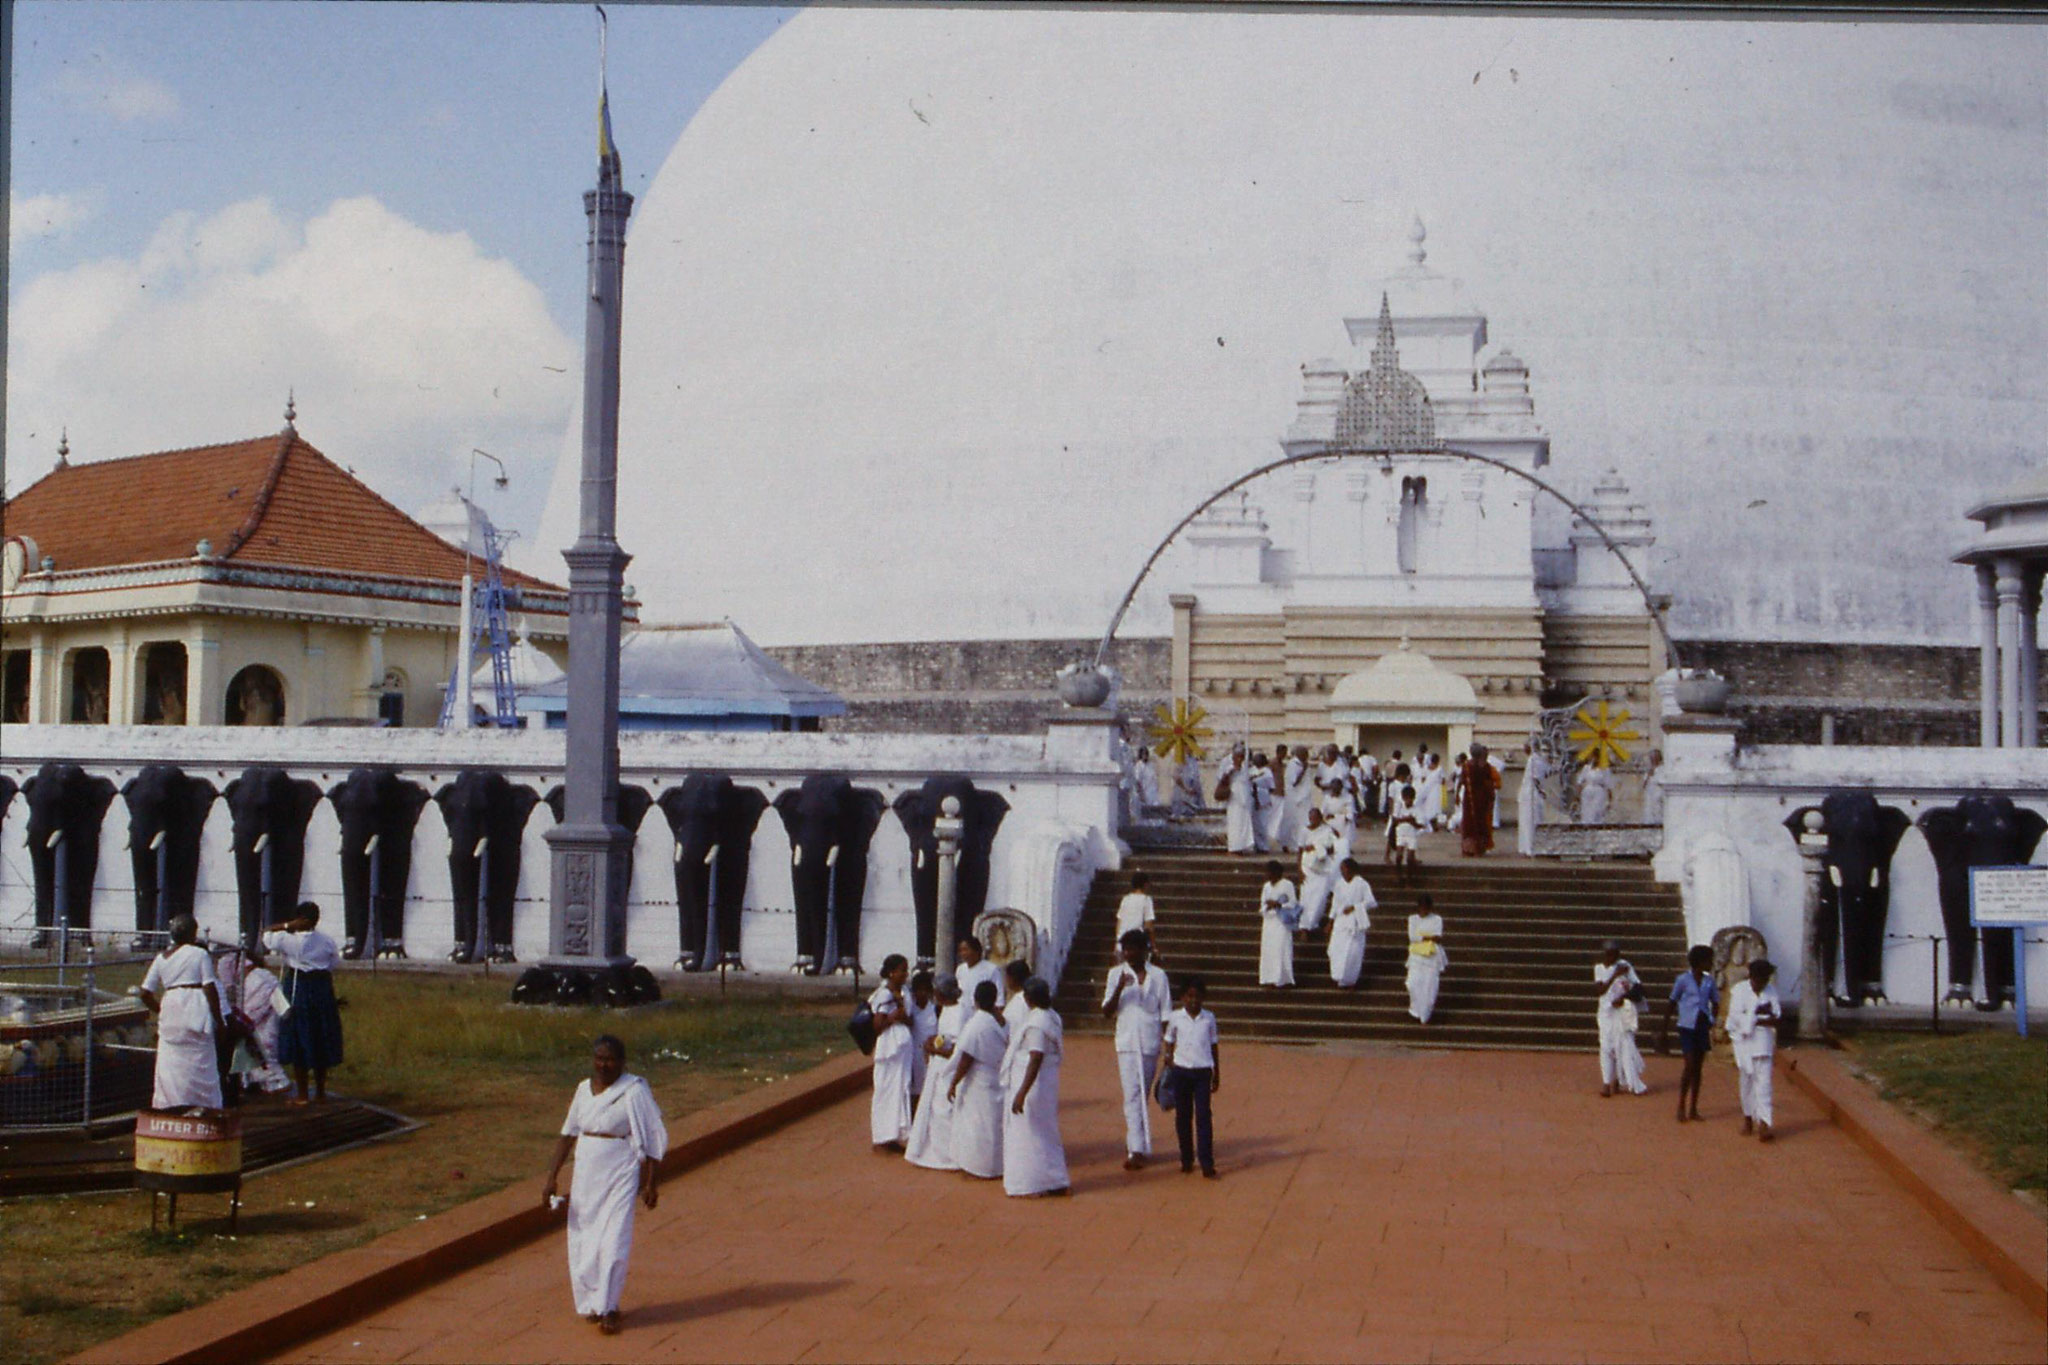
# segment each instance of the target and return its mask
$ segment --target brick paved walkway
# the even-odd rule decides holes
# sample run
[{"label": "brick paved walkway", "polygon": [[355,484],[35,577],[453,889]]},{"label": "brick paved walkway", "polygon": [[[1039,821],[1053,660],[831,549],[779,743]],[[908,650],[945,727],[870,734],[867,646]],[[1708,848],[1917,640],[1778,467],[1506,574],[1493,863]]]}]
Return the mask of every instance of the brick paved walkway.
[{"label": "brick paved walkway", "polygon": [[572,1315],[558,1236],[416,1296],[291,1354],[316,1361],[1312,1360],[1923,1361],[2048,1359],[2042,1326],[1788,1084],[1779,1083],[1780,1141],[1770,1148],[1738,1138],[1732,1068],[1710,1069],[1705,1124],[1678,1126],[1670,1111],[1677,1061],[1652,1058],[1650,1097],[1599,1100],[1594,1058],[1540,1053],[1329,1053],[1226,1046],[1225,1088],[1218,1100],[1220,1182],[1182,1176],[1171,1162],[1131,1177],[1119,1169],[1121,1126],[1106,1042],[1075,1040],[1062,1111],[1076,1191],[1072,1200],[1007,1201],[997,1189],[870,1154],[865,1101],[842,1104],[669,1186],[655,1215],[643,1215],[622,1336],[607,1339]]}]

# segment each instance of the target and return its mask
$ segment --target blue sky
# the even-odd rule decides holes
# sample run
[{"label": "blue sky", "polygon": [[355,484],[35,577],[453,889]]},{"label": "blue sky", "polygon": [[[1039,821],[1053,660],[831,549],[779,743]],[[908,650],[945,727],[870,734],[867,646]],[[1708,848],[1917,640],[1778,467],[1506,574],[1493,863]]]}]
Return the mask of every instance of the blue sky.
[{"label": "blue sky", "polygon": [[[267,196],[286,215],[311,215],[338,198],[368,193],[423,228],[467,231],[486,255],[506,257],[542,288],[559,323],[577,330],[584,225],[578,196],[591,180],[597,25],[588,5],[361,3],[345,0],[128,0],[24,0],[17,6],[12,170],[15,200],[38,194],[79,196],[90,215],[67,232],[26,240],[14,255],[15,281],[100,256],[135,252],[172,210],[210,211],[255,196]],[[642,190],[690,117],[728,72],[795,11],[767,7],[613,4],[609,64],[614,120],[632,189]]]}]

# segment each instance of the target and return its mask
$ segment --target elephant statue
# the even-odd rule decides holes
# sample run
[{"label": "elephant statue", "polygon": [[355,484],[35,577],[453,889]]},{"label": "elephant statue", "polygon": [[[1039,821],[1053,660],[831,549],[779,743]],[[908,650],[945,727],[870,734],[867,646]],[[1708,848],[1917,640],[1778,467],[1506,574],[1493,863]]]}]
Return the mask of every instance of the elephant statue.
[{"label": "elephant statue", "polygon": [[[1971,1004],[1978,931],[1971,921],[1969,868],[2030,863],[2048,822],[2040,813],[2018,807],[2009,797],[1965,797],[1954,806],[1923,811],[1918,823],[1936,862],[1938,893],[1948,943],[1951,986],[1945,1001]],[[1977,1008],[1992,1011],[2014,999],[2014,930],[1986,929],[1982,933],[1985,999]]]},{"label": "elephant statue", "polygon": [[1902,838],[1913,822],[1898,808],[1883,806],[1868,792],[1837,791],[1828,793],[1818,807],[1802,807],[1783,822],[1795,840],[1803,833],[1805,816],[1818,809],[1827,843],[1817,936],[1823,982],[1833,986],[1839,944],[1845,990],[1835,1000],[1846,1008],[1886,999],[1883,980],[1884,937],[1889,906],[1891,861]]},{"label": "elephant statue", "polygon": [[[651,795],[643,787],[622,783],[616,788],[615,817],[619,824],[636,838],[627,845],[623,875],[628,897],[632,883],[637,834],[652,803]],[[557,825],[564,823],[566,816],[566,788],[559,784],[549,790],[544,799],[552,813]],[[609,928],[614,940],[603,946],[606,953],[623,954],[626,950],[626,920],[622,917],[613,922]]]},{"label": "elephant statue", "polygon": [[530,787],[510,782],[495,770],[466,770],[432,797],[441,810],[449,839],[448,858],[454,910],[455,945],[449,960],[463,962],[483,959],[497,963],[513,963],[513,917],[521,869],[523,831],[530,813],[541,798]]},{"label": "elephant statue", "polygon": [[425,789],[388,768],[356,768],[326,793],[339,815],[341,835],[340,855],[345,925],[344,958],[358,958],[368,945],[373,911],[377,957],[404,959],[404,913],[411,868],[412,837],[420,812],[429,799]]},{"label": "elephant statue", "polygon": [[129,816],[129,848],[135,895],[135,927],[138,933],[165,930],[174,916],[194,913],[203,829],[218,791],[210,782],[188,775],[175,765],[149,764],[121,788]]},{"label": "elephant statue", "polygon": [[834,970],[858,970],[859,923],[864,896],[870,842],[888,803],[879,791],[854,787],[844,775],[816,774],[806,777],[800,787],[781,792],[773,802],[792,843],[792,883],[796,917],[797,959],[792,969],[811,976],[819,973],[826,953],[829,921],[837,936],[837,960]]},{"label": "elephant statue", "polygon": [[739,965],[742,909],[750,865],[751,840],[768,800],[758,789],[737,785],[725,774],[695,773],[657,800],[677,841],[674,867],[680,931],[680,952],[675,967],[691,972],[711,968],[707,937],[714,906],[719,962]]},{"label": "elephant statue", "polygon": [[252,766],[230,782],[222,794],[230,809],[238,900],[240,942],[251,943],[267,923],[275,923],[298,902],[304,859],[305,834],[311,815],[323,797],[314,781],[292,778],[284,769],[269,765]]},{"label": "elephant statue", "polygon": [[20,789],[28,805],[27,839],[35,888],[35,919],[39,929],[48,930],[61,920],[72,928],[90,928],[92,894],[97,871],[101,826],[116,789],[111,781],[87,774],[78,764],[44,764]]},{"label": "elephant statue", "polygon": [[0,824],[4,824],[5,817],[18,790],[17,784],[10,778],[0,774]]},{"label": "elephant statue", "polygon": [[920,966],[930,965],[935,957],[938,874],[937,841],[934,830],[945,797],[958,798],[963,829],[957,865],[955,925],[964,934],[986,906],[990,874],[990,853],[998,828],[1011,807],[999,793],[979,791],[970,780],[962,776],[942,775],[928,778],[918,790],[901,793],[892,805],[909,839],[913,857],[911,882],[916,920],[916,950]]}]

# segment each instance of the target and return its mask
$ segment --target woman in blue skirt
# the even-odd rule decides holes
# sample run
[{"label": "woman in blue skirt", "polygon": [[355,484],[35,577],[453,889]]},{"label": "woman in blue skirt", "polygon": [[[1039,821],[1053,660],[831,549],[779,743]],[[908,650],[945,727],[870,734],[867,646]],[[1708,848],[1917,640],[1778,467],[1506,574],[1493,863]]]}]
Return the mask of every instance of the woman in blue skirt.
[{"label": "woman in blue skirt", "polygon": [[282,956],[289,971],[281,991],[284,1002],[280,1009],[279,1062],[293,1072],[296,1089],[294,1104],[308,1103],[308,1072],[312,1077],[314,1100],[326,1101],[326,1072],[343,1061],[343,1031],[333,989],[333,970],[341,959],[337,943],[319,930],[320,908],[311,901],[300,903],[292,919],[270,927],[263,936],[265,947]]}]

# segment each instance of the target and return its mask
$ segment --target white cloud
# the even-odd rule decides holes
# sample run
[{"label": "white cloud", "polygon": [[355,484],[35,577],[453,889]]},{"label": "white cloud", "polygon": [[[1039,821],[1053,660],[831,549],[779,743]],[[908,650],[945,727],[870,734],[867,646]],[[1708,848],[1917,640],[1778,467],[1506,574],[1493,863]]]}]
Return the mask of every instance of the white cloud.
[{"label": "white cloud", "polygon": [[7,432],[19,487],[45,471],[58,429],[68,426],[75,461],[252,437],[279,428],[287,389],[296,390],[301,435],[402,506],[415,511],[456,479],[473,445],[490,450],[514,466],[514,493],[493,514],[513,525],[533,519],[571,402],[578,350],[554,323],[539,289],[508,262],[484,256],[466,234],[429,232],[368,197],[338,201],[305,223],[290,221],[262,199],[238,203],[205,217],[182,212],[167,218],[140,252],[43,274],[19,284],[11,319]]},{"label": "white cloud", "polygon": [[89,220],[96,215],[96,203],[85,196],[59,193],[11,196],[9,208],[9,250],[18,250],[23,244],[39,238],[59,236]]},{"label": "white cloud", "polygon": [[181,113],[181,100],[172,88],[160,80],[130,72],[96,58],[90,66],[68,65],[54,80],[55,89],[80,107],[101,112],[121,122],[168,121]]}]

